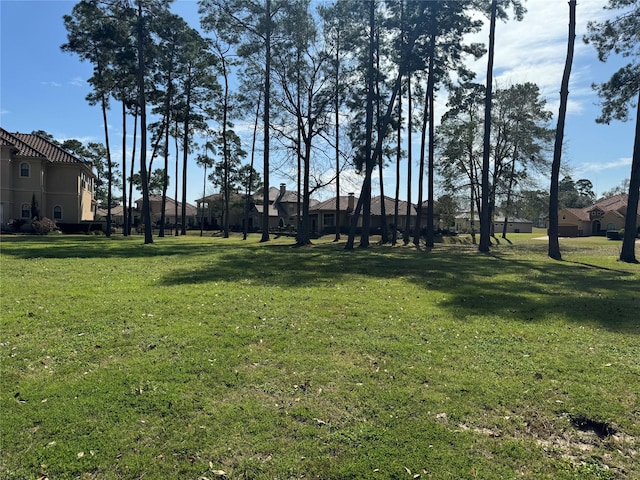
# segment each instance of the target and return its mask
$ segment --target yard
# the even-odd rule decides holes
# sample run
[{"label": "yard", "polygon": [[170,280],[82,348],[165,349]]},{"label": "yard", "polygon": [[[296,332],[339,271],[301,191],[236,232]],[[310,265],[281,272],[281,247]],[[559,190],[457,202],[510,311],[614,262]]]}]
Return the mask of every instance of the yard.
[{"label": "yard", "polygon": [[327,236],[308,248],[292,248],[286,237],[262,244],[252,235],[248,241],[196,236],[159,238],[145,247],[140,237],[56,236],[3,236],[1,241],[0,420],[1,446],[0,478],[13,479],[449,479],[640,479],[640,266],[616,262],[621,243],[601,238],[562,239],[563,263],[546,258],[547,243],[535,234],[513,234],[485,255],[463,242],[440,243],[431,251],[385,246],[347,252]]}]

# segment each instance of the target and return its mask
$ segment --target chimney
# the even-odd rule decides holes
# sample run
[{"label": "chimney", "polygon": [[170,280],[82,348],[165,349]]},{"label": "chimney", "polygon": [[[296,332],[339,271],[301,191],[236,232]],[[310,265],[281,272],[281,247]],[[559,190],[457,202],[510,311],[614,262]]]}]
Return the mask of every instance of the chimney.
[{"label": "chimney", "polygon": [[355,205],[355,200],[354,193],[349,193],[348,196],[347,211],[354,211]]},{"label": "chimney", "polygon": [[280,186],[280,195],[281,199],[285,194],[286,192],[286,185],[285,183],[281,183]]}]

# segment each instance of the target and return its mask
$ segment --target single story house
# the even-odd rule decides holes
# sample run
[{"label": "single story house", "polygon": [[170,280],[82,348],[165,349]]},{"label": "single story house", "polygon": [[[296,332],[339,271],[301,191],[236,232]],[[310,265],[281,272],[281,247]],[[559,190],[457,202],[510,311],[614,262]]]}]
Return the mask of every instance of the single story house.
[{"label": "single story house", "polygon": [[[605,235],[607,231],[616,231],[624,228],[628,199],[628,194],[621,194],[598,201],[592,206],[582,208],[567,208],[559,210],[558,217],[558,225],[559,235],[569,237],[599,235]],[[637,217],[636,221],[636,225],[640,227],[640,204],[636,213]]]}]

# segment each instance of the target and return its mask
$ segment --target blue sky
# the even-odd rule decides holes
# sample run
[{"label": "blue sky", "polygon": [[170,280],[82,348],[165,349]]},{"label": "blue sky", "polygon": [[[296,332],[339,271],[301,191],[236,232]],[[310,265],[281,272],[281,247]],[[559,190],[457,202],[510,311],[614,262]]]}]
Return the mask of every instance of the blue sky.
[{"label": "blue sky", "polygon": [[[28,133],[35,130],[45,130],[60,140],[75,138],[80,140],[104,142],[102,119],[99,107],[88,105],[85,98],[90,89],[86,81],[92,74],[92,65],[80,62],[77,56],[62,52],[59,47],[67,40],[62,16],[71,12],[75,1],[43,0],[0,0],[0,125],[8,131]],[[597,97],[591,88],[591,83],[606,81],[622,63],[620,59],[612,58],[606,65],[598,61],[594,49],[582,41],[588,20],[604,18],[607,13],[602,8],[606,0],[579,0],[577,12],[578,23],[575,55],[571,81],[569,109],[566,124],[563,165],[569,168],[572,179],[587,178],[593,182],[597,195],[616,186],[630,174],[635,118],[626,123],[615,122],[607,126],[594,123],[599,111]],[[536,82],[547,97],[550,110],[557,114],[560,83],[566,52],[568,6],[565,0],[530,0],[525,3],[528,11],[523,22],[498,23],[497,29],[494,73],[498,86],[527,81]],[[188,174],[187,200],[191,202],[202,196],[202,170],[194,166]],[[174,10],[197,27],[197,3],[193,0],[176,0]],[[113,138],[120,142],[120,112],[113,111],[109,120]],[[486,63],[485,57],[471,65],[478,75],[477,80],[483,82]],[[391,167],[384,182],[388,192],[392,191],[395,180]],[[344,182],[349,191],[358,191],[357,176],[346,173],[353,183]],[[285,181],[292,190],[295,184],[275,174],[271,179],[272,186]],[[436,106],[436,114],[443,113],[446,97],[443,93]],[[473,40],[487,42],[488,34],[486,28]],[[548,181],[542,179],[541,187],[548,188]],[[117,160],[121,154],[116,146],[114,154]]]}]

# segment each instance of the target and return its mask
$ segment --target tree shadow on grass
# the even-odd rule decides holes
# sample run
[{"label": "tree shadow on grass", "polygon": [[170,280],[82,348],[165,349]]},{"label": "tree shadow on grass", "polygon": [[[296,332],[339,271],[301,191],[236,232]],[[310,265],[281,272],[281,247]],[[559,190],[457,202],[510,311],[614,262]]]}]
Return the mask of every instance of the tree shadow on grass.
[{"label": "tree shadow on grass", "polygon": [[445,299],[438,305],[454,312],[454,317],[463,320],[471,316],[494,316],[526,322],[534,322],[558,316],[580,323],[597,323],[608,329],[638,334],[640,330],[637,308],[639,298],[637,276],[627,271],[551,261],[544,257],[539,260],[524,260],[512,255],[482,255],[466,247],[440,249],[429,253],[409,248],[393,248],[381,247],[364,250],[345,251],[334,244],[308,248],[262,248],[221,252],[213,264],[196,269],[175,269],[162,280],[165,285],[216,282],[241,282],[258,287],[310,288],[340,284],[350,284],[357,289],[359,276],[386,278],[402,278],[429,291],[441,293]]},{"label": "tree shadow on grass", "polygon": [[[136,235],[128,237],[116,236],[111,237],[84,235],[60,235],[30,236],[20,235],[12,236],[3,235],[1,241],[3,254],[23,259],[46,258],[64,259],[69,258],[140,258],[177,255],[193,255],[210,254],[213,249],[226,247],[222,243],[213,245],[204,243],[182,242],[172,242],[170,246],[163,245],[163,238],[157,237],[153,244],[145,245],[143,237]],[[181,240],[186,237],[175,237]],[[26,248],[16,248],[22,245]],[[164,237],[170,239],[174,237]]]},{"label": "tree shadow on grass", "polygon": [[640,334],[638,275],[627,271],[576,262],[557,262],[546,259],[546,246],[509,247],[509,253],[478,254],[474,246],[446,245],[425,252],[419,248],[379,246],[345,252],[342,244],[331,243],[296,249],[293,244],[251,243],[230,245],[224,241],[204,242],[184,237],[179,241],[162,242],[146,245],[133,239],[73,236],[29,237],[26,244],[24,237],[2,236],[2,254],[22,258],[149,258],[166,257],[175,267],[169,268],[161,281],[162,286],[198,284],[213,282],[239,282],[258,287],[310,288],[340,284],[358,286],[359,276],[391,279],[399,277],[444,298],[438,305],[451,311],[454,317],[463,321],[471,316],[497,316],[525,322],[540,321],[555,315],[581,323],[595,322],[608,329]]}]

